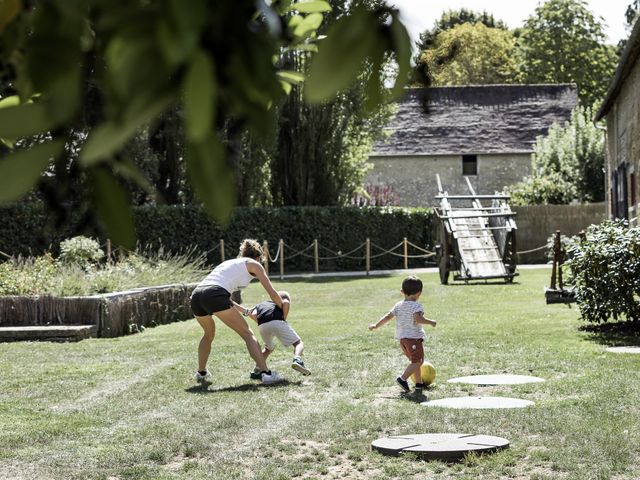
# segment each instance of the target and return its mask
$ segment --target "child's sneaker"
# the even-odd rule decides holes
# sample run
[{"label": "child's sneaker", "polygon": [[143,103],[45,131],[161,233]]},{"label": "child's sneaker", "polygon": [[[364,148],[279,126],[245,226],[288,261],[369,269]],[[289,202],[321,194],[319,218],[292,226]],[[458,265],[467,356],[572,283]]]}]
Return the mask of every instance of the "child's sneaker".
[{"label": "child's sneaker", "polygon": [[304,365],[304,363],[300,357],[294,357],[291,367],[295,370],[303,374],[304,375],[310,375],[311,371]]},{"label": "child's sneaker", "polygon": [[397,377],[396,380],[397,382],[404,391],[406,393],[410,392],[410,389],[407,381],[402,379],[401,377]]},{"label": "child's sneaker", "polygon": [[415,386],[415,390],[422,390],[426,388],[426,387],[424,383],[416,383]]},{"label": "child's sneaker", "polygon": [[261,375],[261,379],[263,384],[273,384],[281,382],[284,380],[278,373],[274,371],[269,371],[271,372],[262,372]]},{"label": "child's sneaker", "polygon": [[250,373],[250,379],[253,380],[262,380],[262,375],[260,370],[256,367]]},{"label": "child's sneaker", "polygon": [[203,373],[205,374],[198,372],[200,371],[196,371],[195,375],[195,379],[197,383],[198,383],[204,388],[205,388],[212,384],[211,377],[211,376],[208,370],[207,370]]}]

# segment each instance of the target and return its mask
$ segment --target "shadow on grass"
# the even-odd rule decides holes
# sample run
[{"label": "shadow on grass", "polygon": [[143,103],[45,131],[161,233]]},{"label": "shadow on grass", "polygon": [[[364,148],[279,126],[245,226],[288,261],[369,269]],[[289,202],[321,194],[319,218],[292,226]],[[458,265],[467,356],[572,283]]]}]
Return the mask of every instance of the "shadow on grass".
[{"label": "shadow on grass", "polygon": [[432,387],[429,387],[423,390],[414,390],[410,392],[406,393],[402,391],[398,392],[397,396],[383,396],[378,398],[384,398],[392,400],[401,399],[399,400],[409,401],[413,403],[421,403],[429,400],[428,396],[424,393],[431,389],[432,391]]},{"label": "shadow on grass", "polygon": [[600,324],[581,326],[579,330],[587,332],[590,340],[609,346],[640,346],[640,321],[625,321],[612,323],[609,322]]},{"label": "shadow on grass", "polygon": [[282,381],[274,384],[250,383],[233,386],[211,388],[211,386],[204,388],[198,385],[190,387],[185,389],[185,392],[195,394],[209,394],[227,392],[249,392],[256,391],[267,388],[269,389],[274,388],[281,388],[286,386],[295,385],[299,386],[303,383],[300,381],[296,381],[292,382],[287,380]]}]

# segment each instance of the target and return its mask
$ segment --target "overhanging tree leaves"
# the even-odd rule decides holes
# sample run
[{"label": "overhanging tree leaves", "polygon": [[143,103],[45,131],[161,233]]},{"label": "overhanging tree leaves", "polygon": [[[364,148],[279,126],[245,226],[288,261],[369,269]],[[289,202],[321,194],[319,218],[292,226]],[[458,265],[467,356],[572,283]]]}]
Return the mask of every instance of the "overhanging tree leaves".
[{"label": "overhanging tree leaves", "polygon": [[[167,108],[185,101],[187,148],[187,159],[192,178],[197,178],[196,190],[210,215],[223,222],[228,218],[233,204],[232,188],[225,184],[232,174],[217,135],[225,119],[231,118],[258,136],[273,131],[275,105],[300,78],[285,74],[277,61],[282,52],[299,49],[313,52],[318,28],[329,5],[323,1],[296,2],[285,0],[271,2],[247,0],[224,2],[164,0],[42,0],[30,9],[31,2],[13,0],[0,3],[0,56],[15,73],[10,86],[23,99],[21,105],[0,109],[0,138],[30,138],[35,135],[69,143],[83,106],[83,84],[95,81],[102,96],[102,120],[82,148],[80,167],[92,178],[96,211],[114,239],[132,247],[132,236],[126,219],[120,222],[114,213],[122,203],[122,195],[106,196],[105,191],[121,182],[115,167],[126,143],[142,127],[160,116]],[[408,64],[408,40],[394,10],[390,10],[392,24],[381,23],[379,17],[363,10],[349,17],[350,25],[359,25],[364,37],[364,55],[377,59],[386,51],[395,52],[402,72]],[[340,61],[345,50],[321,47],[322,63],[331,74],[337,74],[342,83],[331,82],[331,88],[316,80],[316,75],[326,79],[326,72],[318,70],[310,76],[309,99],[325,100],[356,77],[353,70]],[[344,29],[332,33],[331,43],[344,46],[351,37]],[[10,176],[0,179],[0,189],[15,180]],[[101,70],[87,68],[96,63],[103,65]],[[396,86],[401,86],[405,79],[399,75]],[[380,71],[373,70],[370,77],[380,76]],[[341,75],[341,67],[347,68],[348,75]]]}]

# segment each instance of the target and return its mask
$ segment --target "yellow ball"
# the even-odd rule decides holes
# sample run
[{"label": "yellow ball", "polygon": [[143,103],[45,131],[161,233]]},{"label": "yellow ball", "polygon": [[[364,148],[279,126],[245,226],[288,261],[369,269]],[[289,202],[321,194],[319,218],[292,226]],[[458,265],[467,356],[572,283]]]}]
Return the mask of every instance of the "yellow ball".
[{"label": "yellow ball", "polygon": [[[421,375],[422,383],[428,385],[432,384],[435,380],[436,375],[436,371],[433,365],[428,362],[424,362],[421,367]],[[416,375],[413,376],[414,383],[420,383],[419,379],[416,378]]]}]

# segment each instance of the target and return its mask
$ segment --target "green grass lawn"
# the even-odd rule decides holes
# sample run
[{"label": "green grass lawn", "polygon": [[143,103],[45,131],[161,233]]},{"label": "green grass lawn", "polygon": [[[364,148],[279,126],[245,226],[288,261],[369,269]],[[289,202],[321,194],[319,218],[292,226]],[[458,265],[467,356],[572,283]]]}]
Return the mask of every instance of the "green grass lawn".
[{"label": "green grass lawn", "polygon": [[[576,306],[545,305],[543,292],[550,270],[523,270],[514,284],[440,286],[436,273],[420,275],[426,285],[421,299],[428,317],[438,320],[437,329],[427,328],[426,356],[437,368],[436,384],[423,394],[430,399],[470,395],[501,395],[536,401],[532,408],[508,410],[458,410],[425,408],[416,396],[402,397],[394,380],[406,363],[393,337],[394,323],[370,333],[366,328],[400,299],[401,276],[276,282],[276,287],[289,289],[293,297],[290,320],[306,344],[306,362],[313,375],[304,378],[290,368],[291,352],[279,347],[270,359],[270,366],[284,374],[289,381],[276,386],[261,386],[247,380],[252,364],[241,339],[219,322],[210,365],[215,382],[206,393],[194,387],[192,378],[200,329],[194,320],[149,329],[140,334],[112,339],[93,339],[74,344],[34,343],[0,344],[0,479],[290,479],[448,478],[463,479],[640,479],[640,355],[605,353],[608,337],[581,331]],[[418,461],[408,456],[392,458],[369,451],[372,440],[387,435],[438,432],[478,433],[506,437],[511,448],[496,454],[469,458],[457,464]],[[545,378],[545,383],[484,388],[445,382],[448,378],[464,375],[499,373],[533,375]],[[255,283],[243,293],[246,305],[258,302],[266,296]]]}]

